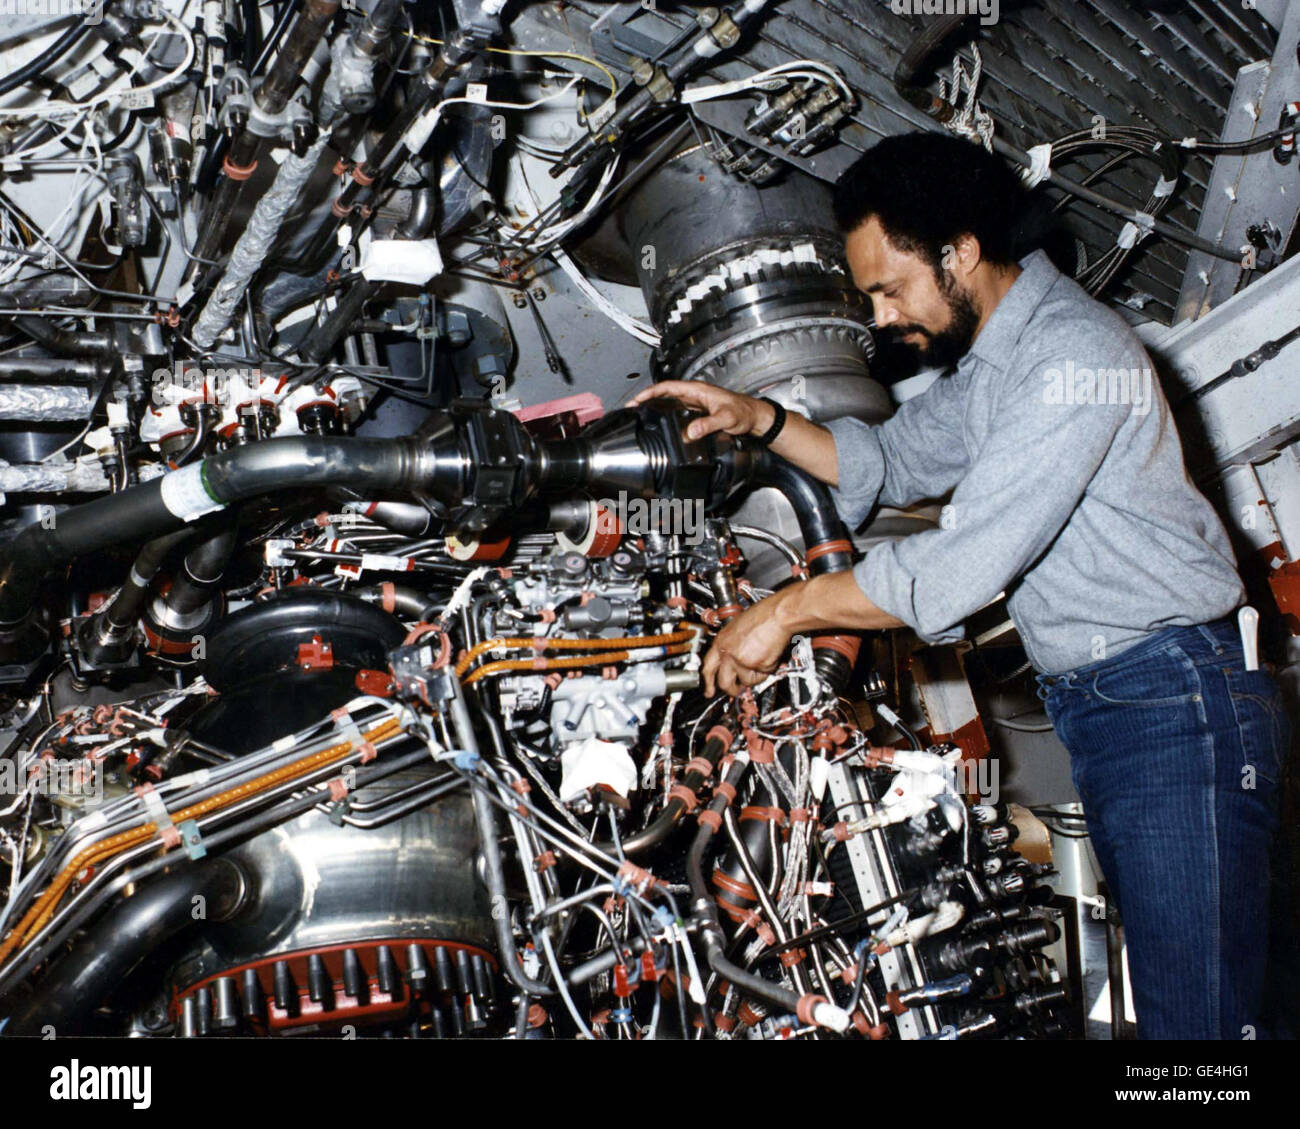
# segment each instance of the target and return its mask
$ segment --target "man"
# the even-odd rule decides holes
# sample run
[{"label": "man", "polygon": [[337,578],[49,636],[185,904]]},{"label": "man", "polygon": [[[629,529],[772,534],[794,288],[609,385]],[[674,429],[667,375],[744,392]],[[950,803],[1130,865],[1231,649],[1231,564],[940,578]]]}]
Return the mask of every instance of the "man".
[{"label": "man", "polygon": [[[1266,950],[1269,845],[1276,822],[1277,780],[1290,729],[1274,681],[1263,671],[1247,671],[1235,615],[1245,598],[1225,529],[1186,474],[1178,437],[1148,357],[1125,321],[1056,269],[1042,250],[1016,261],[1012,234],[1026,204],[1019,180],[1008,167],[976,145],[944,135],[916,134],[882,140],[838,184],[835,206],[855,284],[872,298],[877,329],[936,367],[956,366],[880,426],[842,418],[822,428],[791,411],[770,448],[830,485],[841,516],[854,528],[880,503],[900,507],[952,495],[939,528],[871,549],[852,571],[793,584],[734,618],[718,635],[703,666],[707,692],[738,693],[776,668],[793,634],[909,627],[930,644],[960,640],[963,619],[1004,592],[1056,731],[1067,748],[1098,861],[1125,924],[1139,1035],[1145,1038],[1250,1038],[1260,1005]],[[764,435],[776,423],[773,404],[698,383],[665,382],[636,397],[672,395],[708,413],[690,432]]]}]

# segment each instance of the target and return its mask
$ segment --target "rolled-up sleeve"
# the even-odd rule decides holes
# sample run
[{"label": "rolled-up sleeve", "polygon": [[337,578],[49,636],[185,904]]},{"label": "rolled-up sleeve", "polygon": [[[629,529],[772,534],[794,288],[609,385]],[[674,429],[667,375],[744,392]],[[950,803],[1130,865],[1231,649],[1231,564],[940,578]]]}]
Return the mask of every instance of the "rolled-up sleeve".
[{"label": "rolled-up sleeve", "polygon": [[837,458],[838,486],[830,488],[831,497],[841,518],[851,530],[860,525],[876,505],[885,474],[884,459],[878,436],[879,428],[850,417],[830,421],[826,426],[834,440]]},{"label": "rolled-up sleeve", "polygon": [[[855,566],[854,576],[865,595],[880,608],[911,626],[926,643],[950,643],[964,638],[963,620],[996,598],[1043,556],[1077,507],[1131,409],[1121,404],[1059,402],[1062,398],[1049,395],[1051,373],[1067,368],[1058,351],[1044,351],[1007,372],[995,407],[993,430],[943,512],[939,528],[875,547]],[[1100,368],[1110,365],[1129,367],[1134,358],[1114,354],[1089,360]]]},{"label": "rolled-up sleeve", "polygon": [[878,504],[904,508],[922,500],[944,497],[956,484],[968,465],[962,431],[963,399],[949,378],[939,377],[922,393],[904,402],[890,419],[872,426],[854,418],[837,419],[826,424],[835,442],[839,485],[831,489],[832,498],[843,521],[855,530]]}]

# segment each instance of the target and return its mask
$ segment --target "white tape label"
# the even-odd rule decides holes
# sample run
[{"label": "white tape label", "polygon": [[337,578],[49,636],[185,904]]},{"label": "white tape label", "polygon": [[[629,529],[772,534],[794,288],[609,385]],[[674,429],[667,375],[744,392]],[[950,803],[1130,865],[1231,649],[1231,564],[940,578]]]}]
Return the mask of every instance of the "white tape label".
[{"label": "white tape label", "polygon": [[370,240],[364,248],[360,268],[361,275],[367,280],[400,282],[415,285],[422,285],[442,273],[443,265],[436,239],[431,238],[422,240]]},{"label": "white tape label", "polygon": [[441,105],[435,105],[427,110],[414,121],[403,136],[403,143],[412,154],[418,154],[430,137],[438,121],[441,110]]},{"label": "white tape label", "polygon": [[120,97],[120,104],[123,109],[139,111],[140,110],[150,110],[154,108],[154,97],[151,91],[143,90],[128,89],[123,91]]},{"label": "white tape label", "polygon": [[204,515],[225,508],[223,503],[213,500],[202,479],[202,462],[178,469],[163,476],[161,487],[161,499],[169,511],[186,522],[190,522]]}]

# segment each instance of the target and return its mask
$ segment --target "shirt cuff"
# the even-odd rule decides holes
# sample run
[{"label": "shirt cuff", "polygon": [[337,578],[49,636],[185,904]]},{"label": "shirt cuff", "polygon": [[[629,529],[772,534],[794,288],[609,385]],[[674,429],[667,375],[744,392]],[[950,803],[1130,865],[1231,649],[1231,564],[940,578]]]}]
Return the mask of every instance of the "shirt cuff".
[{"label": "shirt cuff", "polygon": [[833,437],[837,457],[838,487],[830,487],[830,493],[839,515],[851,531],[856,529],[874,508],[884,481],[885,467],[883,454],[873,426],[851,417],[843,417],[823,424]]},{"label": "shirt cuff", "polygon": [[866,597],[882,610],[907,624],[923,642],[934,645],[962,642],[966,637],[965,624],[959,620],[952,623],[953,612],[940,606],[928,606],[926,601],[917,599],[916,580],[898,560],[896,552],[899,541],[876,545],[854,566],[853,573],[855,580]]}]

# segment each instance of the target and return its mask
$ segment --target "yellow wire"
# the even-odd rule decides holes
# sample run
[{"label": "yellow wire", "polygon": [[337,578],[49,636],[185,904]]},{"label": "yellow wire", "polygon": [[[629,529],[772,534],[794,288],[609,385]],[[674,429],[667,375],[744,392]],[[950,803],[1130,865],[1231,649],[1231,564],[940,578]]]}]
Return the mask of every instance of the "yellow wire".
[{"label": "yellow wire", "polygon": [[[611,93],[595,112],[598,114],[615,99],[618,93],[618,83],[612,72],[598,60],[575,52],[510,49],[495,47],[486,47],[490,52],[524,56],[539,56],[551,58],[566,58],[586,62],[601,71],[609,80]],[[407,30],[406,34],[411,38],[424,43],[442,46],[444,41]]]}]

